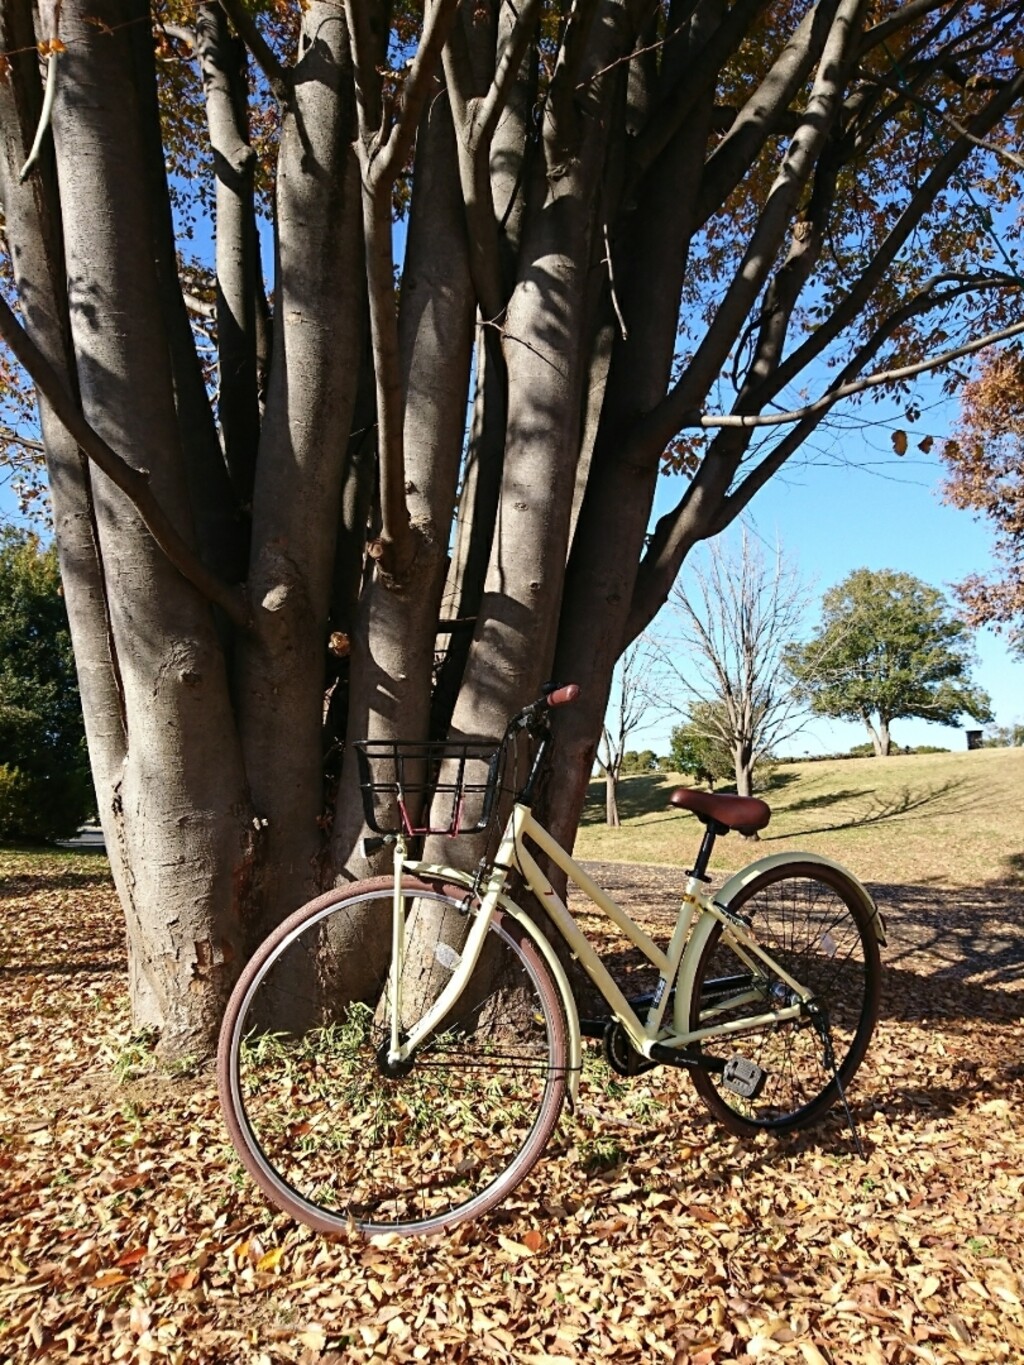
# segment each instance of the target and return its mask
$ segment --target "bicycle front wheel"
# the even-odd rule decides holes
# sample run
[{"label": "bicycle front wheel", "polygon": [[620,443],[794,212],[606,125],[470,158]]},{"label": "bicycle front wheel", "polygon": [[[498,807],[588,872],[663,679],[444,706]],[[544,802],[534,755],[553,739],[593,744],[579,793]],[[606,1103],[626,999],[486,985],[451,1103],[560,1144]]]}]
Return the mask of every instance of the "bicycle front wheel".
[{"label": "bicycle front wheel", "polygon": [[[218,1083],[227,1126],[241,1160],[272,1203],[318,1231],[430,1233],[483,1213],[508,1195],[536,1163],[558,1118],[566,1085],[566,1028],[562,1003],[543,958],[519,924],[499,912],[493,917],[478,964],[453,1009],[400,1074],[385,1074],[384,1062],[391,1029],[388,994],[394,881],[386,877],[329,893],[299,910],[268,939],[244,971],[224,1015],[218,1058]],[[409,928],[403,982],[420,1018],[458,966],[460,945],[477,907],[467,915],[464,890],[406,877],[401,886]]]},{"label": "bicycle front wheel", "polygon": [[[830,866],[795,861],[765,871],[740,890],[726,908],[748,918],[759,943],[791,978],[814,993],[814,1010],[790,1021],[763,1025],[735,1036],[735,1049],[766,1073],[761,1092],[748,1099],[727,1088],[722,1074],[696,1069],[690,1073],[698,1092],[714,1116],[731,1132],[747,1136],[763,1130],[787,1132],[815,1123],[839,1098],[838,1078],[845,1091],[865,1055],[878,1014],[880,995],[880,959],[874,912],[850,878]],[[742,960],[729,946],[720,924],[713,929],[698,967],[691,1010],[691,1028],[737,1024],[795,1000],[785,982],[759,961]],[[724,1051],[724,1039],[712,1038],[704,1046],[713,1055]]]}]

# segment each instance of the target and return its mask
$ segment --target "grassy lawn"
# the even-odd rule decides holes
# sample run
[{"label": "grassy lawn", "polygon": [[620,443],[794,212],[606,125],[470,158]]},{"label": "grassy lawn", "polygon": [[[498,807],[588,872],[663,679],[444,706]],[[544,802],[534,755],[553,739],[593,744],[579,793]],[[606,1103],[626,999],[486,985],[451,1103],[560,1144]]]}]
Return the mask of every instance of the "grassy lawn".
[{"label": "grassy lawn", "polygon": [[[786,850],[806,850],[832,857],[867,882],[953,886],[1013,882],[1024,878],[1024,748],[842,760],[779,766],[771,789],[760,794],[772,806],[773,818],[758,844],[732,836],[718,841],[712,868],[731,871],[758,857]],[[684,776],[656,774],[624,778],[620,786],[621,829],[604,826],[604,781],[593,782],[575,852],[581,859],[687,866],[699,842],[701,828],[695,817],[669,810],[666,798],[673,787],[688,784]]]}]

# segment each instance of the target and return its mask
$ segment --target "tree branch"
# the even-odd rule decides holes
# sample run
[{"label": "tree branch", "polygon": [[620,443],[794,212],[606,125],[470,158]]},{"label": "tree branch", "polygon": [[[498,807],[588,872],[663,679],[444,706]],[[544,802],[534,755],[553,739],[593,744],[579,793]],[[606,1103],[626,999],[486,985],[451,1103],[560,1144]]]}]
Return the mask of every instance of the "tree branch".
[{"label": "tree branch", "polygon": [[[863,272],[823,324],[780,365],[773,378],[773,392],[778,392],[790,382],[836,338],[859,314],[896,256],[935,201],[936,196],[946,185],[973,149],[973,144],[963,137],[946,150],[922,182]],[[977,136],[987,133],[1024,93],[1024,70],[1008,82],[970,122],[968,128],[971,134]]]},{"label": "tree branch", "polygon": [[292,89],[292,77],[290,71],[282,65],[241,0],[217,0],[220,4],[263,72],[277,100],[283,105],[288,102]]},{"label": "tree branch", "polygon": [[136,469],[110,447],[88,422],[65,388],[56,372],[17,319],[6,301],[0,296],[0,334],[32,379],[52,411],[84,453],[129,499],[157,544],[177,570],[208,600],[218,606],[241,628],[249,629],[251,624],[246,595],[241,588],[227,584],[206,567],[174,527],[153,494],[147,471]]},{"label": "tree branch", "polygon": [[694,406],[707,392],[720,370],[771,268],[805,186],[814,169],[839,108],[841,92],[854,47],[858,19],[866,0],[841,0],[824,46],[801,127],[794,137],[763,208],[745,254],[704,337],[681,380],[642,421],[636,439],[662,449]]},{"label": "tree branch", "polygon": [[[373,168],[374,177],[393,180],[401,170],[413,141],[425,100],[460,0],[434,0],[427,17],[418,49],[403,89],[401,107],[397,118],[380,150],[378,163]],[[352,11],[352,0],[346,0],[346,12]]]},{"label": "tree branch", "polygon": [[197,316],[212,320],[216,318],[216,305],[212,302],[204,300],[186,290],[182,290],[185,305],[191,313]]},{"label": "tree branch", "polygon": [[353,50],[359,130],[357,143],[362,179],[363,214],[371,330],[377,399],[380,493],[382,531],[376,551],[382,573],[401,578],[408,570],[415,554],[406,493],[402,387],[395,294],[391,206],[391,187],[406,158],[459,0],[434,0],[425,23],[422,38],[404,87],[401,110],[389,133],[385,134],[387,117],[372,49],[372,37],[366,0],[345,0],[345,14]]},{"label": "tree branch", "polygon": [[718,416],[703,416],[697,421],[687,424],[707,428],[750,428],[783,425],[799,421],[825,412],[841,399],[877,386],[899,382],[955,361],[977,351],[1024,333],[1024,322],[1020,322],[921,362],[881,372],[837,386],[815,402],[798,409],[780,413],[753,415],[734,414]]},{"label": "tree branch", "polygon": [[469,97],[471,75],[464,35],[458,26],[443,50],[443,63],[458,144],[459,169],[469,232],[471,274],[482,316],[489,322],[501,321],[506,301],[503,290],[498,227],[494,207],[490,165],[490,150],[499,119],[509,97],[536,23],[541,0],[527,0],[507,39],[488,93],[481,100]]},{"label": "tree branch", "polygon": [[56,92],[59,49],[52,49],[47,56],[47,72],[43,104],[36,133],[26,160],[19,173],[19,183],[24,183],[38,160],[45,135],[51,121]]}]

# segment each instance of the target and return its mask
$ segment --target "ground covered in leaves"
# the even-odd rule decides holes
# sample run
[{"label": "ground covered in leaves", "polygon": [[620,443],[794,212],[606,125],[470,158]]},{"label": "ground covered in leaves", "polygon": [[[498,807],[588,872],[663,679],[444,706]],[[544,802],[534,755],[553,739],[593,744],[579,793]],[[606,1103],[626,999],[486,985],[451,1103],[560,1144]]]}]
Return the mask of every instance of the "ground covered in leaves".
[{"label": "ground covered in leaves", "polygon": [[[233,1157],[220,1122],[211,1075],[201,1070],[162,1074],[128,1027],[120,914],[100,857],[0,853],[0,1039],[5,1066],[0,1097],[0,1361],[188,1362],[508,1361],[556,1365],[590,1359],[702,1365],[767,1361],[866,1365],[1024,1361],[1024,895],[1014,881],[963,890],[909,885],[872,886],[888,923],[883,1011],[876,1040],[851,1097],[867,1159],[860,1161],[839,1118],[797,1139],[741,1141],[712,1126],[681,1073],[659,1069],[624,1083],[596,1063],[587,1069],[578,1114],[564,1117],[548,1156],[505,1207],[441,1240],[326,1240],[268,1210]],[[656,925],[670,912],[679,869],[600,867],[612,893]]]}]

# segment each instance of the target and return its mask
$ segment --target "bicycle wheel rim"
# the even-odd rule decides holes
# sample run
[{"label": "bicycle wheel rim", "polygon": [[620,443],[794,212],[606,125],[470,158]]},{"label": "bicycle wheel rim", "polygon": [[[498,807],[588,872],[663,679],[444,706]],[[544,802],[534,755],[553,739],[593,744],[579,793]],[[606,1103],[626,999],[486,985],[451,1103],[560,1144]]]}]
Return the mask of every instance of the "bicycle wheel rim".
[{"label": "bicycle wheel rim", "polygon": [[[253,1022],[266,1007],[273,979],[295,980],[294,952],[323,954],[323,938],[346,917],[390,923],[393,882],[386,880],[321,898],[282,926],[244,972],[225,1016],[218,1067],[223,1108],[231,1137],[244,1165],[273,1203],[319,1231],[426,1233],[452,1227],[493,1207],[523,1179],[539,1157],[558,1116],[564,1094],[566,1041],[562,1005],[542,959],[520,926],[498,914],[491,923],[481,961],[492,972],[492,986],[477,990],[479,970],[449,1027],[425,1047],[407,1076],[385,1077],[377,1063],[377,1049],[386,1032],[379,1011],[386,961],[372,969],[371,1001],[343,998],[333,980],[330,1022],[305,999],[301,1024],[290,1029],[278,1055],[269,1039],[273,1029],[254,1036]],[[454,897],[439,887],[406,879],[402,888],[410,903],[465,920]],[[506,999],[516,1003],[514,1050],[510,1051],[513,1023],[503,1012]],[[350,943],[347,957],[361,957]]]},{"label": "bicycle wheel rim", "polygon": [[[703,1047],[711,1055],[728,1056],[730,1047],[762,1069],[767,1077],[760,1095],[747,1099],[726,1088],[722,1075],[698,1069],[691,1074],[696,1089],[714,1116],[731,1132],[749,1136],[761,1131],[790,1132],[816,1123],[845,1093],[864,1057],[876,1022],[880,999],[880,958],[871,912],[857,888],[842,873],[818,864],[793,862],[767,871],[741,890],[728,907],[750,919],[759,943],[801,984],[810,987],[823,1008],[836,1068],[827,1065],[825,1041],[808,1017],[739,1035],[731,1045],[712,1038]],[[730,992],[717,995],[713,983],[745,971],[722,941],[721,927],[712,931],[697,972],[691,1016],[693,1029],[711,1021],[706,1011],[714,1008],[717,1023],[767,1011],[784,987],[769,978],[762,999],[730,1007]]]}]

